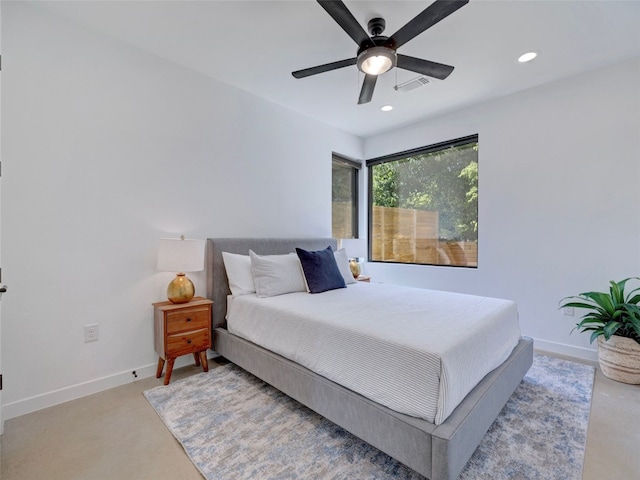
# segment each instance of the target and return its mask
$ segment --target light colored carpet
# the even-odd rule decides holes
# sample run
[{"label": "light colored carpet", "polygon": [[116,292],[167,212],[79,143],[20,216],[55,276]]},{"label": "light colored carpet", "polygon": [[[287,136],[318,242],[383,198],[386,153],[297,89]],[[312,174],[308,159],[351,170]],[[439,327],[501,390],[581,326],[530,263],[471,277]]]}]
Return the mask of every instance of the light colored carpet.
[{"label": "light colored carpet", "polygon": [[[420,475],[311,411],[253,376],[230,364],[177,382],[145,391],[144,395],[182,446],[195,465],[208,480],[279,479],[423,479]],[[548,479],[579,480],[581,476],[594,374],[594,367],[536,354],[534,364],[485,436],[459,478],[467,480]]]}]

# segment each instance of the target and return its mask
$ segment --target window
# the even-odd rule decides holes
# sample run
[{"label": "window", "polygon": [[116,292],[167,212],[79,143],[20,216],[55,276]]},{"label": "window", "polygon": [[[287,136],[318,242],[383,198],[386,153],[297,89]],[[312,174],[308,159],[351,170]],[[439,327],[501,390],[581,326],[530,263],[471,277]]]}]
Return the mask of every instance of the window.
[{"label": "window", "polygon": [[467,137],[367,161],[369,184],[369,223],[370,261],[454,266],[477,267],[478,199],[478,135]]},{"label": "window", "polygon": [[358,173],[361,165],[357,162],[352,161],[334,154],[332,158],[332,237],[342,239],[358,238]]}]

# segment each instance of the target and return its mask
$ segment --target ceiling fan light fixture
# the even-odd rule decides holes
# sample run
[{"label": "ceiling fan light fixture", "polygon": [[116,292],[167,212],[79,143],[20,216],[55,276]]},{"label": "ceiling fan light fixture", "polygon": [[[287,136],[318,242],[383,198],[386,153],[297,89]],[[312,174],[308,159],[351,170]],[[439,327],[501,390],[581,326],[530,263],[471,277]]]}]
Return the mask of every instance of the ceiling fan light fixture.
[{"label": "ceiling fan light fixture", "polygon": [[366,74],[375,75],[379,75],[385,73],[395,66],[396,62],[396,54],[394,50],[390,48],[382,46],[377,46],[362,51],[357,58],[357,66],[359,70]]},{"label": "ceiling fan light fixture", "polygon": [[426,8],[389,37],[382,35],[386,26],[385,20],[380,17],[372,18],[367,24],[369,34],[365,30],[342,0],[316,0],[320,5],[358,46],[356,58],[350,58],[292,72],[293,77],[298,79],[351,66],[356,64],[359,71],[365,73],[358,99],[358,105],[369,103],[372,99],[378,76],[396,67],[443,80],[449,76],[455,67],[397,53],[397,49],[458,10],[471,0],[437,0]]}]

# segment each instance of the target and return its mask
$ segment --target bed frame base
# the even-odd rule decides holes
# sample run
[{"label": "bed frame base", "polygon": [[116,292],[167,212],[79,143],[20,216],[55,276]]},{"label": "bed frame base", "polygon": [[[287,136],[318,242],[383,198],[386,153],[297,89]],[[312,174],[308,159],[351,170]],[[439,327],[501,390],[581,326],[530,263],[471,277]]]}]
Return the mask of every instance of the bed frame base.
[{"label": "bed frame base", "polygon": [[533,356],[533,343],[531,339],[522,338],[506,362],[486,376],[470,393],[443,424],[438,425],[393,411],[331,381],[287,359],[232,334],[224,328],[216,328],[214,334],[214,349],[222,356],[370,444],[432,480],[456,480],[482,438],[531,365]]},{"label": "bed frame base", "polygon": [[219,354],[382,451],[432,480],[456,480],[483,437],[532,364],[533,358],[533,341],[522,337],[506,362],[487,375],[465,398],[443,424],[437,426],[426,421],[398,413],[365,398],[287,359],[231,334],[226,329],[226,301],[230,293],[222,256],[222,251],[247,255],[250,249],[261,255],[291,253],[298,247],[314,250],[324,249],[329,245],[336,249],[337,240],[330,238],[211,238],[207,240],[206,270],[207,274],[207,297],[213,301],[214,350]]}]

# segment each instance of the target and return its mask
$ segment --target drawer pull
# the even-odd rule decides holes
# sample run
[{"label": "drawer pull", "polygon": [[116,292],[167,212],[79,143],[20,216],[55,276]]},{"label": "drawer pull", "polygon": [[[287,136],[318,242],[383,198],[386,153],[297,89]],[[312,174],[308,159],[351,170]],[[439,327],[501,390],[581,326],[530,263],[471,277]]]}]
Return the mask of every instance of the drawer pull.
[{"label": "drawer pull", "polygon": [[187,322],[191,322],[192,321],[191,317],[188,317],[186,320]]},{"label": "drawer pull", "polygon": [[188,344],[191,344],[192,342],[191,338],[190,340],[189,338],[187,341]]}]

